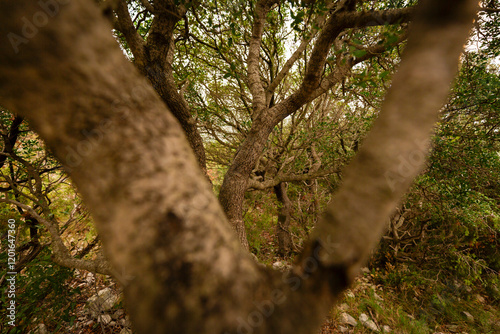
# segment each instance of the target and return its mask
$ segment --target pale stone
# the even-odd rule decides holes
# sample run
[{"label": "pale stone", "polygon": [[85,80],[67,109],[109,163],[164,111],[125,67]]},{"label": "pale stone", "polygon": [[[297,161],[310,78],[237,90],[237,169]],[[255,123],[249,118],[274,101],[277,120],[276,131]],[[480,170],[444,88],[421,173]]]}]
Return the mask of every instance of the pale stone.
[{"label": "pale stone", "polygon": [[469,312],[465,311],[461,312],[464,314],[467,319],[467,321],[472,322],[474,322],[474,318]]},{"label": "pale stone", "polygon": [[87,300],[87,307],[92,317],[96,318],[102,312],[108,311],[113,308],[115,304],[119,301],[119,296],[113,292],[110,288],[106,288],[101,290],[95,295],[91,297]]},{"label": "pale stone", "polygon": [[107,325],[111,323],[112,319],[112,317],[108,314],[102,314],[104,315],[99,315],[98,320],[98,322],[102,323],[103,325]]},{"label": "pale stone", "polygon": [[485,298],[479,294],[476,294],[475,297],[476,301],[482,304],[486,303],[485,302]]},{"label": "pale stone", "polygon": [[112,316],[114,318],[112,319],[117,319],[121,317],[125,313],[123,309],[119,309],[115,311]]},{"label": "pale stone", "polygon": [[347,324],[354,327],[355,325],[356,327],[357,323],[356,319],[347,313],[343,312],[340,316],[340,322],[346,324]]},{"label": "pale stone", "polygon": [[338,307],[340,311],[344,311],[344,312],[348,310],[349,309],[349,305],[345,303],[343,303]]},{"label": "pale stone", "polygon": [[48,334],[47,328],[46,328],[45,324],[42,323],[38,325],[34,331],[33,334]]},{"label": "pale stone", "polygon": [[379,330],[376,324],[371,320],[369,318],[366,314],[362,313],[359,318],[360,322],[367,328],[373,331],[378,332],[379,332]]},{"label": "pale stone", "polygon": [[383,301],[383,298],[379,296],[376,292],[372,293],[374,294],[374,298],[378,301]]},{"label": "pale stone", "polygon": [[350,330],[348,328],[343,326],[339,326],[339,329],[341,333],[346,333]]}]

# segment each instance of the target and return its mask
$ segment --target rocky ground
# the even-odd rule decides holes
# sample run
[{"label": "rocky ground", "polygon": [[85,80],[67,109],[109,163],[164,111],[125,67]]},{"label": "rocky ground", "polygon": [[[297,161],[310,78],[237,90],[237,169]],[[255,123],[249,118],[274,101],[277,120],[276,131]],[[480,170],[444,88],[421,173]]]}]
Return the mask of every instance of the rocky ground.
[{"label": "rocky ground", "polygon": [[[463,322],[455,324],[444,324],[432,329],[420,324],[413,315],[407,313],[400,307],[395,307],[390,293],[381,286],[374,284],[368,271],[365,267],[364,274],[357,281],[353,288],[347,291],[344,297],[329,315],[318,334],[347,333],[392,333],[399,334],[408,333],[451,334],[455,333],[468,334],[465,324],[473,325],[475,319],[469,312],[463,312]],[[49,331],[44,323],[39,323],[37,327],[30,332],[33,334],[65,333],[78,334],[103,333],[110,334],[132,334],[130,321],[124,310],[120,288],[111,280],[103,276],[81,271],[76,271],[75,277],[70,283],[70,287],[80,289],[73,323],[64,325],[61,330],[54,332]],[[277,261],[272,265],[276,270],[287,270],[287,264],[283,261]]]}]

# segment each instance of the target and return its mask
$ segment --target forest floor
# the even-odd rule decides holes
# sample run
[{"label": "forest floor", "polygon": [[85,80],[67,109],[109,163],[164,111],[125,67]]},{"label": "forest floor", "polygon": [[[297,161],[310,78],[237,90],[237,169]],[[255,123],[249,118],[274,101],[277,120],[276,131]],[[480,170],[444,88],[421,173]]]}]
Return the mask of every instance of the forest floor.
[{"label": "forest floor", "polygon": [[[406,334],[500,334],[500,303],[498,286],[494,286],[495,293],[486,290],[479,284],[459,281],[450,274],[447,280],[443,274],[428,273],[419,266],[412,266],[407,263],[391,263],[387,262],[384,267],[363,268],[360,276],[328,315],[318,334],[344,333],[353,334],[383,333]],[[45,334],[54,333],[89,334],[131,334],[130,321],[124,308],[120,287],[110,277],[79,270],[69,271],[65,269],[68,274],[58,289],[45,289],[50,294],[44,294],[39,303],[33,303],[31,316],[24,316],[25,328],[30,330],[15,333]],[[253,249],[260,263],[278,270],[284,270],[290,266],[293,257],[281,258],[276,256],[272,233],[263,233],[257,250]],[[33,293],[38,293],[44,289],[34,287]],[[60,313],[65,309],[66,314],[61,318]],[[56,266],[48,266],[57,273]],[[44,280],[40,286],[48,283]]]},{"label": "forest floor", "polygon": [[[478,294],[474,294],[470,291],[472,299],[450,306],[454,309],[446,309],[434,310],[441,321],[430,321],[429,310],[418,309],[418,305],[426,304],[416,298],[405,300],[405,293],[377,284],[377,276],[364,267],[363,273],[357,280],[353,287],[346,292],[343,298],[332,310],[318,334],[345,333],[353,333],[438,334],[464,333],[468,334],[481,333],[500,333],[500,310],[496,307],[489,304],[487,298]],[[57,329],[52,323],[43,324],[39,321],[37,328],[30,333],[38,334],[59,333],[86,334],[131,334],[130,322],[123,308],[119,287],[109,278],[82,271],[77,271],[68,283],[68,287],[79,289],[80,293],[74,295],[76,304],[72,323],[59,324]],[[97,303],[97,308],[103,306],[103,310],[98,310],[99,315],[92,314],[91,310],[97,296],[113,299],[109,306]],[[274,267],[283,264],[283,260],[275,262]]]}]

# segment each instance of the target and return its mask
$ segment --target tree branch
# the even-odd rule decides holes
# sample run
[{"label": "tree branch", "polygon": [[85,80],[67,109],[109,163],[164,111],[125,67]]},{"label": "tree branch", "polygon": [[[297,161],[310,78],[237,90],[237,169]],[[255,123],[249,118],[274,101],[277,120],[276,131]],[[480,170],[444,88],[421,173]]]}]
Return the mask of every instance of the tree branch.
[{"label": "tree branch", "polygon": [[135,62],[139,65],[144,63],[145,59],[145,43],[143,39],[140,35],[135,28],[129,13],[127,4],[127,0],[119,0],[116,7],[117,21],[117,27],[119,31],[123,34],[131,51],[134,56]]},{"label": "tree branch", "polygon": [[266,16],[272,5],[276,1],[265,0],[261,0],[256,3],[255,10],[254,20],[252,28],[252,34],[250,42],[247,60],[249,89],[253,97],[253,109],[254,119],[263,110],[266,108],[266,94],[262,82],[259,68],[260,58],[260,50],[262,41],[262,37],[266,20]]},{"label": "tree branch", "polygon": [[20,132],[20,126],[24,119],[24,118],[19,116],[15,116],[14,120],[12,122],[7,134],[3,136],[4,146],[2,154],[0,154],[0,168],[2,168],[6,160],[8,154],[12,154]]},{"label": "tree branch", "polygon": [[[309,33],[311,34],[308,37],[304,38],[299,46],[290,57],[276,76],[266,90],[267,95],[266,102],[268,106],[270,98],[279,84],[280,84],[294,64],[300,57],[310,42],[317,34],[317,31]],[[325,23],[326,19],[326,13],[316,18],[312,24],[314,30],[314,26],[322,27]],[[334,2],[330,2],[326,4],[326,9],[329,10],[336,4]]]},{"label": "tree branch", "polygon": [[321,81],[321,77],[330,48],[334,41],[342,31],[348,28],[373,26],[398,23],[407,22],[409,21],[414,10],[413,6],[408,8],[369,12],[342,12],[332,15],[328,20],[325,27],[322,31],[315,44],[311,55],[308,61],[308,66],[302,84],[298,91],[299,96],[303,98],[311,94],[318,86]]},{"label": "tree branch", "polygon": [[140,0],[141,4],[145,7],[148,12],[149,10],[149,12],[154,14],[155,12],[153,5],[147,0]]},{"label": "tree branch", "polygon": [[51,244],[55,262],[60,265],[65,267],[85,270],[96,273],[115,276],[115,274],[108,263],[104,261],[93,261],[80,259],[72,257],[62,240],[55,222],[49,221],[40,216],[34,209],[29,206],[14,200],[12,200],[5,198],[0,198],[0,202],[12,204],[18,206],[26,211],[47,229],[51,237]]},{"label": "tree branch", "polygon": [[279,174],[272,179],[261,182],[254,179],[250,179],[248,185],[248,189],[263,190],[276,186],[283,182],[290,182],[307,181],[316,179],[330,175],[340,172],[340,169],[335,168],[326,170],[313,171],[305,174]]},{"label": "tree branch", "polygon": [[484,8],[480,8],[480,12],[491,13],[499,13],[500,11],[500,9],[494,8],[488,8],[482,7]]}]

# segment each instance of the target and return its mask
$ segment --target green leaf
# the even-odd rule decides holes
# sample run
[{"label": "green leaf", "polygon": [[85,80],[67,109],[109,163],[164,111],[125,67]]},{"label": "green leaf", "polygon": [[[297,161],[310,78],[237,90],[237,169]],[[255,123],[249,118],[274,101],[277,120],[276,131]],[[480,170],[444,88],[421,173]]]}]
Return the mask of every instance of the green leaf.
[{"label": "green leaf", "polygon": [[363,50],[356,50],[351,53],[357,58],[359,58],[367,54],[367,51]]},{"label": "green leaf", "polygon": [[398,40],[398,36],[393,34],[388,34],[387,37],[387,44],[391,45],[397,42]]},{"label": "green leaf", "polygon": [[384,72],[380,73],[379,77],[380,79],[384,79],[389,73],[389,71],[382,71]]}]

